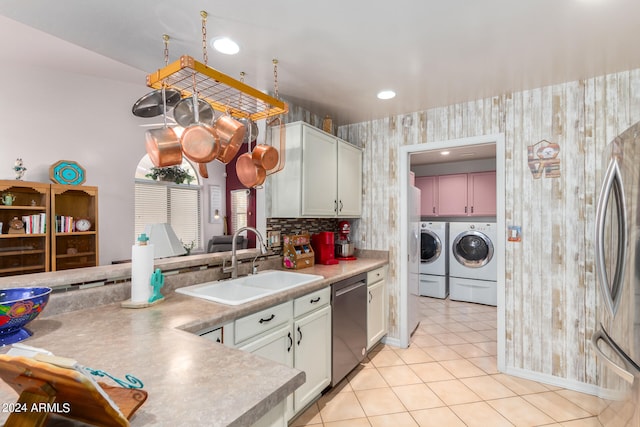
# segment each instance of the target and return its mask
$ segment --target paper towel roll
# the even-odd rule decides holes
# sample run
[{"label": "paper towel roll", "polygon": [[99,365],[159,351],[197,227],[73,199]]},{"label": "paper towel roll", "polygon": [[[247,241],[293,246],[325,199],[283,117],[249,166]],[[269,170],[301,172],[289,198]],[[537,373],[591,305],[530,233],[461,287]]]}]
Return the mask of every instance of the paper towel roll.
[{"label": "paper towel roll", "polygon": [[138,303],[148,302],[152,289],[150,284],[150,280],[154,267],[154,249],[152,244],[146,245],[132,245],[131,279],[132,288],[131,289],[131,302]]}]

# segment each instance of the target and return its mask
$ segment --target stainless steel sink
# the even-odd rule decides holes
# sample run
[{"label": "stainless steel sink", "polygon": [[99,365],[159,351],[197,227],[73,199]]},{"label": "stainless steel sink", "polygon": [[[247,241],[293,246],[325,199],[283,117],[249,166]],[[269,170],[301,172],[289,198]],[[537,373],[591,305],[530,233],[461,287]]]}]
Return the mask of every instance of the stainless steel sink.
[{"label": "stainless steel sink", "polygon": [[209,282],[181,288],[175,291],[179,293],[228,305],[239,305],[279,292],[314,282],[323,279],[323,276],[283,270],[266,270],[256,274],[228,280]]}]

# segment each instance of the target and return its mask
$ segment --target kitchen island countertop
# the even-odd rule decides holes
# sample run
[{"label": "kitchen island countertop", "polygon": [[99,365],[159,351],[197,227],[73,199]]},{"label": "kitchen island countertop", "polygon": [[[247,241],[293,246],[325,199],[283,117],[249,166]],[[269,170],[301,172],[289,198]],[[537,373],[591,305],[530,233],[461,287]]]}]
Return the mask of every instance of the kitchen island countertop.
[{"label": "kitchen island countertop", "polygon": [[[131,419],[131,426],[171,426],[180,425],[249,426],[275,406],[304,382],[304,373],[245,352],[230,348],[199,337],[196,333],[228,322],[245,315],[316,290],[347,277],[374,269],[387,263],[386,259],[365,258],[329,266],[317,265],[298,272],[322,275],[325,279],[238,306],[227,306],[171,292],[161,304],[142,309],[124,309],[117,303],[35,319],[28,327],[35,334],[22,343],[46,349],[57,355],[73,358],[83,365],[102,370],[120,378],[130,374],[140,379],[149,395],[147,400]],[[3,403],[16,402],[17,394],[5,383],[0,381],[0,398]],[[9,414],[0,412],[0,420],[4,421]]]}]

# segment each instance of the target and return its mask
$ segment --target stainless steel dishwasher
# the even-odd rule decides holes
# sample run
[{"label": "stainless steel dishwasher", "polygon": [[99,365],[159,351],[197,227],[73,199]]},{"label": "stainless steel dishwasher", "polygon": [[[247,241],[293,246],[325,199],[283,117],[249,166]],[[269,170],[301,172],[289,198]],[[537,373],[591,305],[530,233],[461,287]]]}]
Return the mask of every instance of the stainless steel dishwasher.
[{"label": "stainless steel dishwasher", "polygon": [[363,360],[366,353],[367,339],[367,277],[365,273],[333,284],[331,296],[332,316],[332,377],[331,386],[335,386],[341,380]]}]

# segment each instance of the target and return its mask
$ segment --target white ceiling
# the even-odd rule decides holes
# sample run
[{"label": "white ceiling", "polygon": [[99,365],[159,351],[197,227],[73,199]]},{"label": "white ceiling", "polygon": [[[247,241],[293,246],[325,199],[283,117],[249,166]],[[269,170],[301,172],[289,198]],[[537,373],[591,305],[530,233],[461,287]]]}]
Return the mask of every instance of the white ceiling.
[{"label": "white ceiling", "polygon": [[[278,74],[280,95],[320,115],[330,114],[338,124],[353,123],[532,88],[640,67],[640,56],[637,42],[640,38],[640,0],[405,0],[385,1],[326,0],[320,1],[282,0],[237,2],[166,0],[123,0],[101,1],[73,0],[1,0],[0,14],[130,66],[120,68],[122,75],[116,75],[113,62],[99,60],[81,64],[82,72],[99,74],[109,71],[111,78],[144,81],[135,70],[148,73],[164,66],[162,34],[170,35],[170,61],[186,54],[202,60],[200,9],[208,11],[207,33],[210,38],[225,34],[240,43],[241,51],[237,56],[226,56],[209,49],[209,65],[237,79],[244,70],[246,82],[264,91],[273,89],[273,57],[279,60]],[[32,61],[63,67],[62,61],[73,62],[72,58],[49,51],[46,43],[22,40],[15,34],[16,26],[2,25],[0,29],[0,46],[4,61],[13,54]],[[374,95],[382,89],[394,89],[398,95],[390,101],[378,101]]]}]

